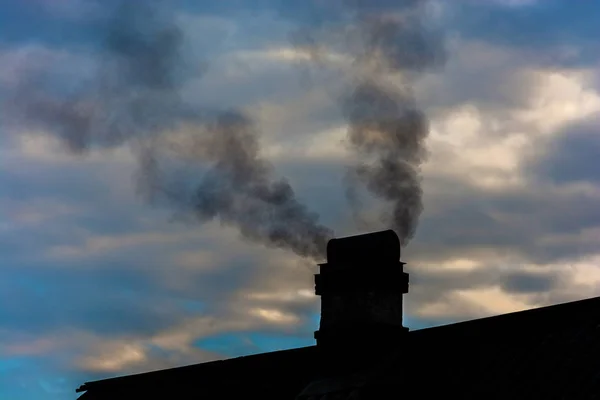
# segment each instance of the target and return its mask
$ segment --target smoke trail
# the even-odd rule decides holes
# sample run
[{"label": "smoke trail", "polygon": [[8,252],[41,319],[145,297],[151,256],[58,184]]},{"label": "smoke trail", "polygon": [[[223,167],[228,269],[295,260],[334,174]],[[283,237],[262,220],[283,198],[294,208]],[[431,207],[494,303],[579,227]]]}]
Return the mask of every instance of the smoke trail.
[{"label": "smoke trail", "polygon": [[75,152],[86,152],[90,146],[115,147],[133,139],[149,137],[177,124],[187,111],[187,117],[192,115],[183,105],[178,96],[179,78],[190,72],[184,70],[185,62],[181,56],[182,36],[162,0],[151,0],[147,2],[113,2],[107,18],[93,21],[97,29],[95,33],[101,40],[102,47],[98,55],[93,56],[93,73],[73,86],[70,82],[54,81],[53,77],[29,77],[18,87],[9,107],[13,114],[17,116],[21,125],[36,128],[57,134],[68,148]]},{"label": "smoke trail", "polygon": [[[150,199],[165,200],[181,214],[192,215],[200,222],[217,218],[224,224],[237,227],[244,238],[270,246],[291,250],[303,257],[323,258],[327,240],[334,235],[331,230],[319,224],[317,215],[310,212],[298,201],[292,188],[285,179],[275,179],[272,167],[261,157],[257,132],[251,121],[240,112],[207,111],[184,103],[179,95],[182,84],[196,72],[182,54],[183,36],[164,1],[122,1],[103,25],[101,35],[105,38],[102,59],[98,64],[98,74],[77,93],[50,92],[36,83],[22,86],[13,100],[13,108],[20,113],[22,125],[35,125],[59,135],[71,150],[82,153],[92,146],[111,147],[129,143],[139,155],[139,185]],[[164,163],[179,160],[202,169],[202,176],[188,176],[184,185],[164,171]],[[196,181],[195,187],[189,188],[189,181]]]},{"label": "smoke trail", "polygon": [[346,100],[344,106],[350,127],[349,132],[350,143],[363,158],[375,155],[375,160],[370,163],[366,162],[355,167],[353,176],[364,184],[370,192],[376,196],[392,203],[391,222],[404,245],[414,235],[418,217],[422,210],[422,194],[418,174],[418,167],[425,155],[424,140],[427,134],[427,124],[423,114],[411,103],[410,99],[379,85],[371,80],[360,83]]},{"label": "smoke trail", "polygon": [[309,212],[305,206],[298,201],[290,184],[284,179],[274,180],[271,165],[261,158],[257,132],[250,121],[238,112],[221,113],[214,121],[203,126],[200,133],[195,127],[190,134],[184,135],[176,152],[189,159],[201,158],[211,166],[199,184],[187,198],[191,203],[190,209],[199,220],[210,220],[218,216],[223,224],[237,226],[246,238],[272,246],[289,249],[302,256],[322,259],[328,240],[334,235],[331,230],[318,223],[318,215]]},{"label": "smoke trail", "polygon": [[[344,107],[349,124],[349,137],[351,143],[358,153],[366,157],[375,155],[375,162],[356,167],[356,175],[374,195],[391,203],[391,223],[405,245],[415,234],[419,216],[422,211],[422,193],[419,176],[419,167],[425,156],[424,141],[428,133],[428,123],[424,113],[420,111],[408,86],[394,88],[382,81],[377,82],[378,75],[373,74],[362,80],[345,102]],[[357,20],[365,39],[362,57],[379,60],[384,71],[403,74],[405,81],[429,68],[439,66],[445,58],[444,49],[439,37],[426,30],[423,25],[425,1],[405,1],[397,17],[389,17],[389,10],[378,10],[374,13],[357,3]]]},{"label": "smoke trail", "polygon": [[305,39],[303,46],[310,48],[313,54],[327,47],[334,50],[342,49],[353,61],[346,67],[350,70],[346,93],[343,97],[341,105],[349,126],[348,133],[349,143],[359,158],[359,164],[354,166],[346,181],[350,183],[348,198],[352,206],[358,204],[353,196],[357,184],[361,184],[376,197],[387,201],[391,207],[391,212],[381,217],[384,223],[397,231],[404,246],[414,236],[419,216],[423,210],[419,168],[425,158],[426,152],[424,142],[429,130],[426,116],[419,109],[409,85],[412,80],[430,68],[436,68],[442,65],[446,57],[442,39],[436,32],[427,28],[425,22],[428,2],[419,0],[390,1],[382,0],[344,0],[343,5],[344,29],[334,28],[336,32],[323,35],[323,29],[303,32]]}]

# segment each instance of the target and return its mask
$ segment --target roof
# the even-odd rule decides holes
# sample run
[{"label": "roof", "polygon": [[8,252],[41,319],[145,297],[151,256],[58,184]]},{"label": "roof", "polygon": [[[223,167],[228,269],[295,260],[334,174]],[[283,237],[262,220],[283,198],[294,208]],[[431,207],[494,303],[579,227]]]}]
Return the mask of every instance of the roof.
[{"label": "roof", "polygon": [[318,374],[293,373],[289,371],[315,371],[314,363],[318,349],[314,346],[289,350],[285,350],[199,364],[108,379],[86,383],[77,389],[77,392],[86,391],[79,399],[84,400],[104,399],[137,398],[142,393],[151,393],[156,396],[162,392],[172,394],[176,392],[199,391],[206,393],[242,390],[245,394],[249,385],[258,391],[288,393],[291,399]]},{"label": "roof", "polygon": [[325,396],[338,399],[369,398],[379,392],[392,390],[397,393],[413,393],[425,398],[453,394],[466,398],[564,398],[568,399],[600,398],[600,315],[600,297],[409,332],[398,349],[381,356],[377,365],[366,364],[354,371],[339,371],[323,363],[323,356],[315,346],[269,353],[87,383],[79,389],[87,391],[81,400],[131,398],[166,388],[171,395],[175,392],[213,394],[228,397],[241,394],[247,396],[259,394],[261,398],[321,400]]}]

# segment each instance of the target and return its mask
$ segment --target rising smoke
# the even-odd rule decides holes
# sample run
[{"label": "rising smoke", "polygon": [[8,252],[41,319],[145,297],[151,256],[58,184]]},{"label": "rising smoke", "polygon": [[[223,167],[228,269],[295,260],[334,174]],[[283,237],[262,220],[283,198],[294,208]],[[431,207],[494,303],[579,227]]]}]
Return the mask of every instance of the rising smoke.
[{"label": "rising smoke", "polygon": [[426,156],[425,140],[429,130],[426,116],[419,108],[410,88],[410,83],[422,73],[441,66],[446,58],[441,36],[426,25],[429,0],[342,0],[336,13],[346,19],[342,28],[333,25],[319,24],[317,29],[307,26],[300,29],[300,48],[309,51],[315,61],[322,63],[324,49],[341,50],[350,60],[346,69],[346,92],[341,98],[341,106],[348,123],[348,136],[349,142],[359,161],[347,176],[348,194],[351,205],[358,205],[355,196],[358,185],[362,185],[374,196],[387,202],[392,209],[381,216],[382,224],[396,230],[404,246],[415,235],[418,220],[423,208],[419,169]]},{"label": "rising smoke", "polygon": [[107,148],[118,146],[126,142],[148,138],[174,126],[184,117],[189,117],[194,114],[185,109],[178,96],[179,78],[190,72],[182,70],[185,64],[180,52],[183,37],[161,0],[152,0],[147,2],[122,2],[103,7],[109,14],[94,21],[95,35],[100,38],[101,48],[99,54],[93,59],[93,72],[75,84],[71,82],[55,81],[53,76],[47,77],[29,76],[16,88],[14,96],[8,104],[12,116],[18,116],[20,124],[57,134],[73,152],[86,152],[92,145]]},{"label": "rising smoke", "polygon": [[[333,236],[332,230],[320,224],[318,216],[307,209],[296,197],[293,189],[285,179],[277,179],[272,167],[261,155],[258,131],[251,120],[239,110],[206,110],[185,103],[180,96],[182,85],[201,71],[183,54],[184,39],[168,1],[148,0],[143,2],[121,1],[108,18],[99,24],[103,47],[93,78],[68,91],[39,85],[39,79],[31,79],[19,87],[11,101],[10,117],[19,116],[22,126],[36,126],[56,133],[73,152],[84,152],[93,145],[105,148],[129,143],[139,157],[139,185],[147,199],[165,201],[181,214],[190,215],[201,222],[217,219],[223,224],[236,227],[244,238],[270,246],[290,250],[303,257],[323,258],[327,241]],[[425,156],[424,140],[428,132],[427,120],[416,104],[408,84],[414,76],[443,62],[444,54],[441,41],[423,26],[424,1],[340,0],[338,14],[323,14],[317,25],[301,18],[303,45],[317,60],[322,49],[340,49],[351,58],[341,78],[348,88],[340,104],[349,125],[349,141],[360,161],[352,170],[347,181],[364,187],[375,196],[392,205],[384,224],[396,230],[405,245],[413,235],[422,206],[419,167]],[[183,180],[195,184],[183,184],[162,169],[172,160],[181,160],[194,167],[194,174]],[[328,15],[336,15],[330,25]]]},{"label": "rising smoke", "polygon": [[[20,116],[20,124],[39,127],[58,134],[71,151],[84,152],[91,146],[112,147],[129,142],[140,157],[139,186],[147,198],[154,200],[158,198],[177,208],[178,215],[191,215],[201,222],[219,218],[222,224],[236,226],[244,238],[269,246],[290,250],[301,256],[319,259],[323,257],[327,241],[334,233],[318,222],[318,217],[298,201],[290,184],[284,179],[276,179],[270,164],[261,157],[257,132],[251,121],[239,111],[220,111],[199,109],[184,103],[179,96],[182,83],[197,72],[183,55],[183,36],[166,1],[157,0],[133,1],[119,2],[107,20],[100,24],[99,36],[104,37],[102,56],[93,79],[73,94],[49,91],[34,80],[18,89],[12,101],[11,111]],[[161,171],[161,162],[166,157],[183,159],[202,170],[201,176],[187,177],[197,182],[192,188],[177,184],[170,175]],[[165,132],[172,132],[166,139]]]},{"label": "rising smoke", "polygon": [[369,191],[379,198],[392,203],[391,215],[386,215],[383,222],[391,224],[404,245],[415,233],[418,218],[422,210],[422,192],[419,179],[418,168],[425,155],[424,140],[429,130],[423,114],[413,105],[409,98],[369,80],[360,83],[349,97],[345,99],[344,108],[349,124],[349,137],[351,146],[365,159],[374,155],[374,160],[370,163],[365,162],[354,167],[352,177],[354,181],[363,183]]}]

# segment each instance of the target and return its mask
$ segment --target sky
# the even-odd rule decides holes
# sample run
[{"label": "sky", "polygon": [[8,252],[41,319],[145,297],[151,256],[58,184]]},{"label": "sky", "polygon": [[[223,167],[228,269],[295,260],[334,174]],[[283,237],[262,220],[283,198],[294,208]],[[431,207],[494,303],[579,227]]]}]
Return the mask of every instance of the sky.
[{"label": "sky", "polygon": [[[86,381],[218,359],[314,344],[320,305],[313,283],[325,239],[392,227],[406,230],[402,259],[412,282],[405,303],[405,326],[417,329],[592,297],[600,295],[600,69],[598,45],[600,6],[597,0],[436,0],[398,10],[400,2],[378,0],[326,7],[321,2],[268,0],[150,1],[147,7],[115,0],[0,0],[0,399],[76,399],[75,388]],[[377,83],[401,99],[389,106],[408,110],[424,128],[413,152],[379,147],[381,137],[360,129],[368,114],[348,106],[361,82]],[[388,180],[378,186],[379,169],[355,177],[356,166],[391,156],[408,158],[411,207],[406,208],[405,187]],[[355,15],[401,15],[420,6],[409,31],[372,43],[374,29]]]}]

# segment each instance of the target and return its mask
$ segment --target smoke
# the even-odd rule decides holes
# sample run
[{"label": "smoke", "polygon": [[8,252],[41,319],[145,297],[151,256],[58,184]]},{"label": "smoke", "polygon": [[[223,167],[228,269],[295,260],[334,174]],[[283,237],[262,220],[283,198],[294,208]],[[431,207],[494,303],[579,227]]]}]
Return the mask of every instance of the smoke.
[{"label": "smoke", "polygon": [[[184,36],[178,25],[177,17],[169,0],[98,2],[109,13],[93,23],[104,40],[92,74],[76,82],[55,82],[42,76],[31,76],[20,85],[4,110],[7,117],[26,129],[37,128],[56,133],[72,152],[84,153],[91,148],[109,148],[128,143],[139,158],[138,188],[148,201],[166,203],[180,214],[201,222],[217,219],[224,225],[235,226],[244,238],[269,246],[287,249],[305,257],[322,258],[333,231],[319,223],[319,217],[301,204],[287,180],[277,178],[272,166],[261,155],[259,132],[249,117],[239,110],[209,110],[184,102],[181,95],[184,83],[202,74],[205,66],[186,57]],[[381,217],[385,225],[397,231],[404,246],[413,237],[422,208],[422,194],[419,169],[426,156],[424,142],[428,133],[428,122],[412,94],[411,83],[428,69],[442,66],[445,56],[442,38],[427,23],[428,2],[423,0],[341,0],[326,2],[313,1],[316,7],[302,16],[288,13],[300,26],[293,43],[308,51],[318,65],[328,63],[327,52],[338,52],[347,61],[337,77],[345,86],[340,105],[349,126],[348,137],[357,161],[346,178],[350,203],[356,205],[351,195],[361,187],[390,206]],[[183,164],[184,172],[178,176],[170,169],[176,163]],[[300,2],[300,7],[310,8],[310,2]]]},{"label": "smoke", "polygon": [[385,201],[390,209],[381,216],[382,222],[396,231],[404,246],[415,235],[419,216],[423,210],[420,167],[426,156],[425,140],[429,130],[427,118],[419,108],[411,89],[411,83],[423,73],[442,66],[446,56],[442,38],[436,30],[427,25],[430,2],[418,0],[344,0],[337,11],[344,22],[342,30],[333,23],[329,26],[303,27],[295,37],[296,45],[301,37],[300,47],[309,51],[315,61],[321,63],[325,49],[342,52],[351,60],[344,68],[346,89],[341,101],[341,106],[348,123],[348,140],[359,161],[351,169],[345,181],[350,185],[347,192],[350,204],[355,207],[359,206],[356,196],[359,184],[363,186],[374,196]]},{"label": "smoke", "polygon": [[217,122],[211,126],[211,145],[206,147],[212,150],[213,173],[204,180],[199,189],[195,209],[205,217],[212,217],[218,209],[224,222],[236,222],[245,236],[291,249],[298,254],[315,258],[322,256],[327,242],[333,235],[330,230],[318,224],[318,216],[309,212],[295,197],[292,187],[284,180],[271,180],[271,165],[260,159],[257,136],[249,122],[245,118],[235,114],[221,116]]},{"label": "smoke", "polygon": [[349,137],[351,145],[364,159],[374,155],[375,161],[368,163],[360,164],[354,167],[353,181],[363,183],[369,191],[379,198],[386,200],[392,204],[391,215],[385,216],[391,220],[392,225],[404,245],[414,235],[418,218],[422,210],[422,193],[418,173],[418,167],[425,157],[424,140],[427,134],[427,125],[424,115],[412,104],[409,97],[386,88],[373,81],[366,81],[360,83],[349,97],[345,99],[344,107],[349,123]]},{"label": "smoke", "polygon": [[88,75],[79,79],[73,77],[74,82],[63,80],[55,80],[55,76],[25,76],[8,105],[11,112],[9,117],[18,119],[18,125],[50,132],[58,135],[72,152],[83,153],[93,146],[108,148],[118,146],[133,139],[139,140],[156,135],[193,115],[192,110],[186,110],[178,95],[181,79],[193,72],[185,69],[185,61],[181,54],[183,37],[164,1],[152,0],[146,2],[109,2],[101,9],[107,12],[93,22],[95,36],[100,38],[100,55],[95,55]]},{"label": "smoke", "polygon": [[[192,216],[201,222],[218,218],[223,224],[237,227],[244,238],[272,247],[288,249],[303,257],[320,258],[324,256],[327,241],[334,233],[318,222],[318,217],[299,202],[290,184],[284,179],[276,179],[272,166],[261,157],[257,130],[250,119],[241,112],[200,109],[182,101],[180,94],[183,83],[201,72],[184,54],[184,38],[166,1],[122,1],[112,9],[109,18],[96,22],[103,45],[95,74],[75,89],[66,90],[62,87],[49,87],[33,77],[20,86],[11,100],[11,114],[18,119],[21,127],[36,127],[57,134],[71,151],[82,153],[94,147],[109,148],[128,143],[139,157],[138,188],[149,201],[165,201],[180,215]],[[169,165],[178,161],[188,166],[187,175],[183,181],[168,173]]]}]

